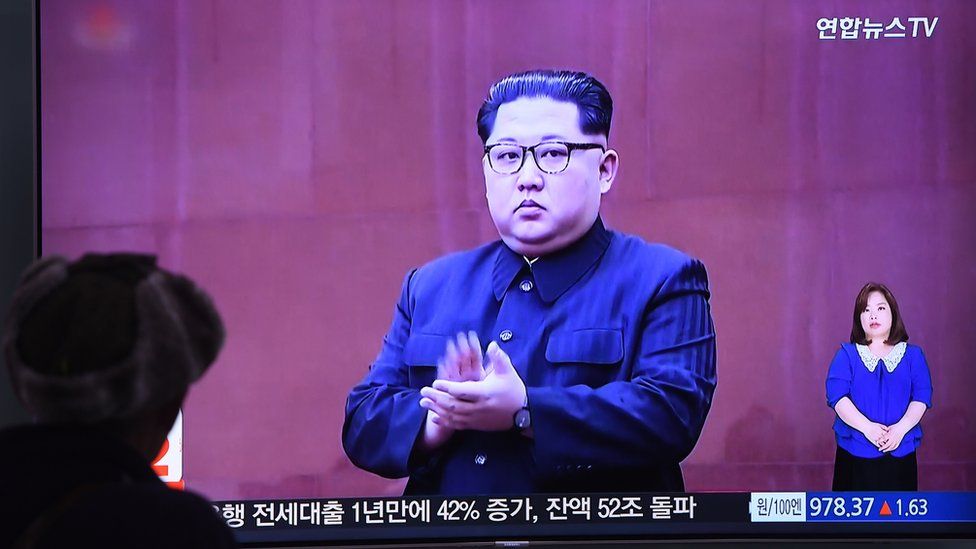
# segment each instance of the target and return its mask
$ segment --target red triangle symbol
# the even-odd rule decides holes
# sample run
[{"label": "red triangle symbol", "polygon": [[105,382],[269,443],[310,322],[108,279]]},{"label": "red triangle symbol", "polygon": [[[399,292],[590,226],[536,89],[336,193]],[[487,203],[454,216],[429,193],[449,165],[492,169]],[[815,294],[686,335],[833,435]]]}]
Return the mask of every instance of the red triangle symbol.
[{"label": "red triangle symbol", "polygon": [[885,500],[879,514],[882,516],[890,516],[892,513],[890,508],[887,502]]}]

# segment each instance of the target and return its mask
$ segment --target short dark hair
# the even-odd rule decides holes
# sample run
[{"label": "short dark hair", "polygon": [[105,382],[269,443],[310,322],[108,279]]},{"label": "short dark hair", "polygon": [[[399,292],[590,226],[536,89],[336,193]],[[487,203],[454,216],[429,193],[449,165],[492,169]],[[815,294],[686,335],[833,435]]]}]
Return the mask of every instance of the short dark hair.
[{"label": "short dark hair", "polygon": [[901,316],[897,302],[889,288],[883,284],[875,282],[868,282],[859,292],[856,299],[853,314],[853,323],[850,338],[851,343],[866,345],[871,342],[867,338],[860,321],[860,315],[867,306],[868,299],[871,293],[877,292],[882,294],[890,307],[892,318],[891,329],[885,343],[890,345],[909,340],[909,337]]},{"label": "short dark hair", "polygon": [[578,106],[580,130],[585,134],[609,136],[613,109],[612,100],[607,88],[593,76],[583,72],[563,70],[532,70],[507,76],[492,84],[478,113],[477,126],[482,142],[486,143],[493,128],[498,108],[502,105],[522,97],[545,97],[558,101],[570,102]]}]

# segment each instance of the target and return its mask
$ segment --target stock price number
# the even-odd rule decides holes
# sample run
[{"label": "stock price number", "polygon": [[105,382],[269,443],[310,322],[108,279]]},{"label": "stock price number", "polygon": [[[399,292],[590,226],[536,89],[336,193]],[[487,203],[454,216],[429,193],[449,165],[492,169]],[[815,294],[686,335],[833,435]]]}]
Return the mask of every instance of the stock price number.
[{"label": "stock price number", "polygon": [[904,501],[900,498],[895,500],[890,509],[892,514],[897,516],[916,517],[926,516],[928,513],[928,501],[924,498],[911,498]]},{"label": "stock price number", "polygon": [[809,510],[809,517],[814,518],[821,517],[826,518],[830,517],[845,518],[859,518],[866,517],[870,515],[875,502],[875,497],[852,497],[815,497],[811,498],[808,504]]}]

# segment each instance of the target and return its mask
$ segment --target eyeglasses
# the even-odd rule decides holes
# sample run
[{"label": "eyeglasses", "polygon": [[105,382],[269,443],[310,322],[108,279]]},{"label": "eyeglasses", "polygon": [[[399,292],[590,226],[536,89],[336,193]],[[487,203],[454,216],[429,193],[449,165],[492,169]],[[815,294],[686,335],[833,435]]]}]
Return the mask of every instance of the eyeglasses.
[{"label": "eyeglasses", "polygon": [[529,147],[507,143],[500,143],[486,146],[485,151],[490,167],[497,173],[503,175],[510,175],[518,172],[523,166],[527,153],[531,152],[536,165],[541,171],[550,174],[555,174],[564,171],[568,166],[572,150],[579,150],[600,149],[605,152],[605,147],[599,144],[591,143],[543,142]]}]

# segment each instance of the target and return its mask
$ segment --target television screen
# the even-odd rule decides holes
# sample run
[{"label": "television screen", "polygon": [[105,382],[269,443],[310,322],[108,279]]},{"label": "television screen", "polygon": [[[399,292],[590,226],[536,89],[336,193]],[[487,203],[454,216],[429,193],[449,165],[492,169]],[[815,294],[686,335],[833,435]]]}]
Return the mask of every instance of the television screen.
[{"label": "television screen", "polygon": [[[976,3],[961,1],[666,1],[234,0],[192,1],[46,0],[38,3],[41,254],[128,250],[157,254],[161,266],[190,275],[213,295],[229,334],[218,362],[192,390],[156,469],[168,481],[207,496],[243,543],[457,541],[834,535],[971,536],[976,530],[976,371],[969,362],[976,298]],[[422,409],[418,388],[431,387],[457,331],[477,333],[480,357],[493,340],[510,360],[534,422],[492,427],[461,422],[440,425],[452,440],[425,454],[418,449],[431,416],[458,419],[444,409]],[[479,113],[492,85],[507,75],[539,69],[582,71],[606,86],[613,106],[609,133],[582,114],[577,129],[593,148],[561,152],[531,146],[570,138],[535,135],[521,125],[573,101],[502,102],[479,136]],[[539,201],[508,215],[535,227],[580,191],[599,212],[599,226],[573,234],[600,249],[575,247],[573,262],[506,230],[500,185]],[[918,490],[832,491],[840,456],[914,459]],[[851,427],[838,403],[857,400],[854,370],[874,384],[901,374],[913,388],[890,421]],[[869,297],[894,302],[905,336],[883,357],[865,344],[882,310]],[[476,378],[502,375],[490,352]],[[590,180],[573,171],[589,162],[598,167]],[[869,281],[885,284],[886,292],[858,293]],[[508,294],[539,303],[507,307]],[[670,311],[692,328],[655,316]],[[515,149],[493,157],[486,144]],[[507,175],[501,161],[520,161]]]}]

